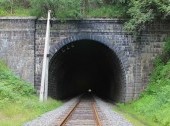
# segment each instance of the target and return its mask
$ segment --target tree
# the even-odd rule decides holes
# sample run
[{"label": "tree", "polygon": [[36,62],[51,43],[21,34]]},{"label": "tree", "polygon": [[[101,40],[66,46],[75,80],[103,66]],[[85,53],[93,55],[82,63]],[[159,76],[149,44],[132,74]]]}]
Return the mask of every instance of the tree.
[{"label": "tree", "polygon": [[129,8],[127,12],[127,14],[129,17],[128,23],[127,21],[125,24],[125,29],[126,29],[131,32],[140,32],[144,27],[146,23],[149,23],[155,20],[159,19],[163,20],[169,18],[170,14],[170,1],[168,0],[130,0],[129,4]]}]

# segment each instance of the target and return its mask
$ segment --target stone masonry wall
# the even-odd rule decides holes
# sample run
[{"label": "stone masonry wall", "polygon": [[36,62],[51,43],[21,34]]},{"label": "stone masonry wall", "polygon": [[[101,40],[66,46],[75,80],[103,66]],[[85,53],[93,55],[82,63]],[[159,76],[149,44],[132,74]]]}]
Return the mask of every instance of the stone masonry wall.
[{"label": "stone masonry wall", "polygon": [[[124,66],[126,66],[127,67],[123,70],[128,73],[129,69],[129,62],[126,60],[130,60],[133,54],[131,47],[132,36],[127,33],[123,31],[123,27],[122,22],[123,24],[124,20],[110,19],[104,19],[106,20],[100,19],[89,19],[85,20],[68,20],[65,22],[61,22],[57,20],[52,20],[51,23],[51,46],[57,43],[59,43],[64,39],[71,37],[71,36],[82,35],[86,34],[87,35],[104,37],[110,40],[111,45],[116,45],[118,49],[116,50],[120,50],[126,54],[121,54],[123,55],[118,58],[122,59],[126,55],[126,58],[124,58]],[[40,83],[41,71],[43,52],[45,35],[46,21],[44,20],[39,20],[37,21],[36,30],[36,44],[35,48],[36,52],[35,55],[36,59],[35,64],[36,62],[35,79],[35,84],[37,89],[39,89]],[[126,84],[121,87],[125,88],[129,85],[129,88],[133,88],[133,83],[134,85],[133,78],[133,73],[129,71],[129,75],[125,73],[125,76],[121,78],[126,80]],[[127,92],[127,97],[131,98],[132,96],[131,95],[135,92]],[[125,92],[121,94],[126,94]],[[91,39],[90,36],[89,39]]]},{"label": "stone masonry wall", "polygon": [[34,82],[34,45],[35,39],[34,41],[35,29],[35,18],[33,17],[22,18],[20,17],[0,17],[0,59],[4,60],[13,71],[19,76],[23,79],[33,84]]},{"label": "stone masonry wall", "polygon": [[[161,21],[156,21],[149,25],[146,25],[144,29],[137,40],[137,41],[134,46],[134,51],[136,55],[134,67],[134,84],[136,92],[140,92],[145,88],[149,78],[150,73],[153,71],[153,61],[157,55],[161,54],[164,44],[166,38],[170,36],[170,23],[169,21],[165,21],[159,22]],[[139,95],[135,96],[136,97]]]},{"label": "stone masonry wall", "polygon": [[[123,24],[124,20],[112,19],[87,19],[83,20],[68,20],[64,22],[60,22],[59,20],[51,20],[51,46],[57,43],[60,43],[64,39],[69,37],[84,34],[104,37],[110,41],[110,43],[116,48],[115,52],[116,51],[124,52],[118,56],[122,61],[122,68],[125,74],[122,78],[125,80],[125,85],[123,85],[125,89],[125,101],[128,101],[138,97],[139,93],[145,88],[148,81],[148,76],[153,68],[153,60],[155,56],[161,53],[165,38],[170,35],[170,24],[168,21],[162,22],[156,22],[146,26],[142,33],[138,37],[138,39],[123,30]],[[45,38],[46,20],[35,20],[37,19],[32,17],[28,18],[6,18],[0,17],[0,58],[4,60],[14,72],[22,78],[34,84],[37,90],[39,90],[41,74],[42,61],[44,46]]]},{"label": "stone masonry wall", "polygon": [[[170,35],[170,23],[166,22],[157,22],[147,26],[138,38],[138,39],[123,30],[123,24],[124,20],[110,19],[89,19],[85,20],[68,20],[64,22],[61,22],[57,20],[51,20],[51,47],[55,43],[59,43],[64,39],[73,36],[84,34],[99,36],[103,36],[110,40],[110,43],[117,46],[118,50],[123,51],[126,58],[123,64],[124,64],[125,68],[124,67],[125,74],[124,78],[126,83],[124,86],[126,88],[125,97],[125,101],[128,101],[138,97],[139,93],[144,90],[148,81],[148,77],[151,72],[153,68],[153,60],[155,56],[161,53],[165,38]],[[37,89],[39,88],[41,73],[42,60],[45,35],[46,20],[38,20],[36,27],[36,51],[35,55],[36,59],[35,82]],[[121,59],[123,57],[117,56]]]}]

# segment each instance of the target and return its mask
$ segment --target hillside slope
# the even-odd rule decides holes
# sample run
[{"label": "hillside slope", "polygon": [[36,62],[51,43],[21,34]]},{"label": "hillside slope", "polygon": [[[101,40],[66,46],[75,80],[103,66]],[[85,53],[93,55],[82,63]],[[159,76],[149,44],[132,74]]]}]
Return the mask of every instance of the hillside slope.
[{"label": "hillside slope", "polygon": [[130,103],[124,104],[126,105],[121,104],[118,106],[124,110],[135,115],[139,115],[142,120],[154,122],[160,126],[170,126],[170,39],[168,39],[165,45],[164,51],[163,54],[156,59],[154,64],[155,66],[155,68],[152,73],[150,79],[150,81],[147,88],[146,89],[141,95],[139,99]]},{"label": "hillside slope", "polygon": [[61,102],[60,102],[50,99],[46,102],[42,103],[39,102],[38,97],[35,92],[32,86],[13,74],[7,66],[1,60],[0,63],[0,126],[17,126],[21,125],[25,122],[29,120],[33,119],[41,114],[53,109],[56,108],[61,105]]}]

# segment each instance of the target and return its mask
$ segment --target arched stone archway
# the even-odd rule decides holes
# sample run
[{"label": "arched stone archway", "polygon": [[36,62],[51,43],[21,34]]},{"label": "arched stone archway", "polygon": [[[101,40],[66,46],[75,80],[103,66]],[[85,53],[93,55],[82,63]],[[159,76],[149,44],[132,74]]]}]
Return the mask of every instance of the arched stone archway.
[{"label": "arched stone archway", "polygon": [[100,97],[105,98],[116,101],[125,101],[126,93],[126,76],[127,59],[124,54],[122,50],[115,45],[112,45],[109,39],[104,37],[96,36],[88,34],[80,34],[82,35],[73,36],[65,39],[60,42],[55,43],[50,49],[50,55],[49,78],[49,96],[58,99],[67,99],[73,97],[82,93],[88,90],[88,89],[92,89],[93,93]]}]

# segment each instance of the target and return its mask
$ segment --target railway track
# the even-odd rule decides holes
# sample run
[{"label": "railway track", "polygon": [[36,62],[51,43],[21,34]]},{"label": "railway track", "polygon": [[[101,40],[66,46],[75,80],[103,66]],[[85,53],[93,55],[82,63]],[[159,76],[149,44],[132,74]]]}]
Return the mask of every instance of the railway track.
[{"label": "railway track", "polygon": [[97,97],[93,98],[92,95],[85,95],[82,97],[77,97],[65,103],[64,105],[59,108],[52,111],[48,112],[44,114],[40,117],[33,120],[24,124],[24,126],[133,126],[132,124],[127,121],[123,116],[118,113],[113,111],[112,108],[112,106],[108,103],[104,102],[104,101]]},{"label": "railway track", "polygon": [[89,95],[83,95],[77,102],[74,106],[72,106],[68,113],[65,116],[64,114],[64,118],[60,121],[60,123],[55,126],[102,126],[102,124],[99,117],[98,110],[97,110],[95,101],[94,97],[90,94],[91,95],[87,94]]}]

